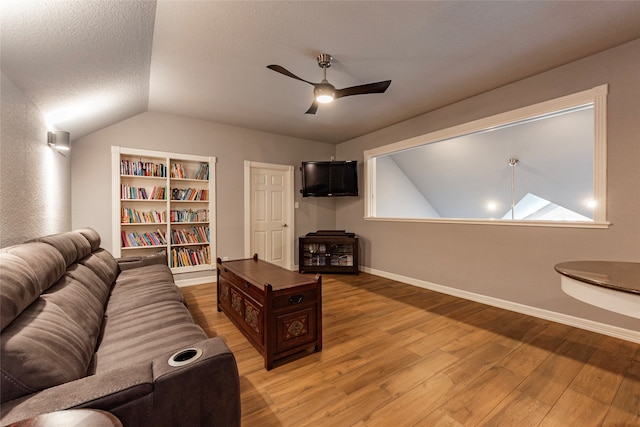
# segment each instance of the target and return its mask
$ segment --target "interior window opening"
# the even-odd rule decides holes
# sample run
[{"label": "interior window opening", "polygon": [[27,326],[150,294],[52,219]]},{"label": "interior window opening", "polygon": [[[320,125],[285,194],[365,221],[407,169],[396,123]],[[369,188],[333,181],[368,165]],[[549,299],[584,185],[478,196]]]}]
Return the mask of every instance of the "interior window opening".
[{"label": "interior window opening", "polygon": [[605,195],[606,158],[605,86],[488,118],[365,152],[365,201],[366,217],[400,220],[442,221],[543,224],[606,225]]}]

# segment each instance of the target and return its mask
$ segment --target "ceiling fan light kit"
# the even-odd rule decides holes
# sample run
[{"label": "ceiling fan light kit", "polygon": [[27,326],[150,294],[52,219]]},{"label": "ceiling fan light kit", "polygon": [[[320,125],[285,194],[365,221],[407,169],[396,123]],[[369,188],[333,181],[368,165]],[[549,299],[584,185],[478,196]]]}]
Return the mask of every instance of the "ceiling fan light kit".
[{"label": "ceiling fan light kit", "polygon": [[392,81],[390,80],[355,86],[342,89],[336,89],[326,78],[326,69],[330,67],[332,62],[333,58],[330,54],[323,53],[318,55],[317,60],[319,67],[323,69],[324,77],[320,83],[315,83],[302,79],[279,65],[268,65],[267,68],[292,78],[305,82],[314,86],[314,101],[305,114],[315,114],[319,103],[329,103],[338,98],[349,96],[376,93],[384,93]]},{"label": "ceiling fan light kit", "polygon": [[320,84],[316,85],[314,89],[314,95],[317,102],[322,103],[329,103],[333,101],[335,97],[335,87],[327,82],[327,80],[323,80]]}]

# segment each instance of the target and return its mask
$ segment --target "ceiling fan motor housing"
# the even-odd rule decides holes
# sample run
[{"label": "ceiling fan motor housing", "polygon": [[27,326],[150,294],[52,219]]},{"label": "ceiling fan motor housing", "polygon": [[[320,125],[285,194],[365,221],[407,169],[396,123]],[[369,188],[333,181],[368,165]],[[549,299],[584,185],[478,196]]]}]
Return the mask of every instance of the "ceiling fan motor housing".
[{"label": "ceiling fan motor housing", "polygon": [[333,57],[329,54],[328,54],[323,53],[318,55],[317,59],[319,67],[323,68],[327,68],[330,67],[333,59]]}]

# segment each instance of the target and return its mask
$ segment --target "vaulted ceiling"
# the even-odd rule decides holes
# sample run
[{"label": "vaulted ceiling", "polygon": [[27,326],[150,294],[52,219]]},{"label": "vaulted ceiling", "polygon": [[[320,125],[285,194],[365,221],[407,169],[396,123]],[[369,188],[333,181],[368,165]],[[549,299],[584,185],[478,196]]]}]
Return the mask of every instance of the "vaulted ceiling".
[{"label": "vaulted ceiling", "polygon": [[[2,71],[47,117],[52,126],[71,132],[74,139],[145,111],[165,112],[317,141],[339,143],[455,102],[635,39],[640,38],[640,1],[519,1],[507,2],[477,1],[294,1],[83,1],[64,0],[54,1],[3,0],[0,4],[0,62]],[[320,53],[329,53],[336,59],[326,73],[329,81],[339,88],[389,79],[393,81],[386,93],[348,97],[320,107],[316,115],[304,115],[312,100],[312,86],[266,69],[268,64],[279,64],[307,81],[319,82],[323,76],[315,57]]]}]

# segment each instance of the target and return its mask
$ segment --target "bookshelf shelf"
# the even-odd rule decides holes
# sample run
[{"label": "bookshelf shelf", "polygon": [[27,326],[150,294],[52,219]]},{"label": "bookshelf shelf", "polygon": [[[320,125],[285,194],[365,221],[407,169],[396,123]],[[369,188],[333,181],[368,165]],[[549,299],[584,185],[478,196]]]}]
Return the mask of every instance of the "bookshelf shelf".
[{"label": "bookshelf shelf", "polygon": [[173,182],[184,182],[186,183],[191,182],[205,182],[208,180],[198,179],[180,178],[171,178],[169,179]]},{"label": "bookshelf shelf", "polygon": [[115,256],[146,256],[161,253],[167,257],[167,262],[174,274],[215,269],[215,205],[215,157],[201,156],[144,150],[112,146],[113,232],[113,251]]},{"label": "bookshelf shelf", "polygon": [[122,223],[119,225],[124,226],[156,226],[158,225],[165,226],[168,224],[165,222],[152,222],[144,223],[146,222],[135,223],[129,222],[127,223]]},{"label": "bookshelf shelf", "polygon": [[132,174],[121,174],[122,177],[129,178],[133,178],[145,180],[155,180],[160,182],[164,182],[166,181],[166,177],[152,176],[130,175]]},{"label": "bookshelf shelf", "polygon": [[147,199],[139,198],[135,198],[133,199],[119,199],[123,202],[162,202],[166,203],[167,200],[165,199]]},{"label": "bookshelf shelf", "polygon": [[197,224],[207,224],[210,222],[206,221],[181,221],[177,222],[171,222],[171,225],[180,225]]}]

